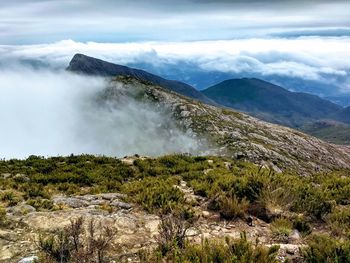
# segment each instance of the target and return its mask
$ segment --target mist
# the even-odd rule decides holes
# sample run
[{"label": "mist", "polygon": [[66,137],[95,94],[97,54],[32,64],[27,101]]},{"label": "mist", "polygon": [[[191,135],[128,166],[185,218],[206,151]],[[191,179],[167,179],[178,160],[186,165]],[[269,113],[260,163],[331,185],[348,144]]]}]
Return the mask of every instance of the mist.
[{"label": "mist", "polygon": [[[177,127],[170,114],[152,104],[144,102],[139,102],[125,93],[120,95],[118,101],[109,100],[102,103],[98,99],[104,92],[107,86],[111,85],[108,80],[101,78],[76,75],[65,71],[35,70],[19,67],[0,71],[0,158],[25,158],[30,155],[51,156],[75,154],[91,154],[121,157],[125,155],[139,154],[153,156],[176,152],[197,153],[201,147],[200,142],[191,135]],[[122,84],[115,84],[118,89],[123,89]]]}]

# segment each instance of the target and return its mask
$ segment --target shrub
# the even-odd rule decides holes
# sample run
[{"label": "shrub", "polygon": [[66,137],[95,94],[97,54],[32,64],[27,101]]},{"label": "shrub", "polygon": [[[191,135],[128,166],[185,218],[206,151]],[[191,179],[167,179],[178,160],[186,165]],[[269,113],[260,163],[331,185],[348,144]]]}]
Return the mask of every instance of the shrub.
[{"label": "shrub", "polygon": [[42,209],[46,210],[50,210],[54,209],[54,205],[53,201],[46,199],[36,198],[38,199],[31,199],[26,202],[27,204],[32,206],[38,210],[42,210]]},{"label": "shrub", "polygon": [[293,228],[297,230],[304,236],[309,235],[312,231],[312,227],[310,223],[303,217],[301,216],[297,216],[293,221]]},{"label": "shrub", "polygon": [[178,179],[174,178],[174,177],[166,179],[162,178],[147,177],[139,181],[134,181],[123,185],[123,192],[127,193],[129,196],[133,196],[133,201],[141,204],[144,209],[149,212],[153,212],[156,210],[163,210],[167,213],[176,208],[179,204],[183,205],[184,201],[184,194],[177,188],[173,186],[178,183]]},{"label": "shrub", "polygon": [[102,227],[101,224],[97,224],[92,220],[88,222],[87,228],[84,227],[84,221],[81,217],[76,220],[70,222],[72,223],[66,228],[56,231],[56,233],[46,236],[47,237],[40,236],[39,241],[39,249],[41,253],[41,258],[42,262],[73,263],[83,262],[88,263],[105,263],[110,262],[107,255],[111,247],[111,242],[115,237],[116,231],[108,227]]},{"label": "shrub", "polygon": [[249,202],[244,198],[241,200],[235,197],[237,196],[229,197],[224,196],[219,198],[219,211],[222,218],[229,220],[235,219],[240,217],[243,218],[248,208]]},{"label": "shrub", "polygon": [[2,193],[0,197],[0,200],[6,203],[7,203],[8,206],[14,206],[18,204],[20,200],[20,198],[13,193],[15,192],[10,191],[6,191]]},{"label": "shrub", "polygon": [[342,207],[339,206],[334,209],[334,211],[327,216],[326,220],[331,229],[332,233],[338,236],[350,236],[350,207],[346,207],[342,206]]},{"label": "shrub", "polygon": [[[193,244],[187,243],[183,249],[180,249],[173,253],[168,254],[166,258],[166,262],[202,262],[204,263],[217,262],[252,263],[273,263],[278,262],[276,257],[279,247],[277,246],[273,246],[269,248],[264,247],[257,244],[254,245],[247,240],[245,233],[242,233],[240,239],[234,240],[227,237],[225,241],[221,240],[203,240],[201,244]],[[148,259],[143,262],[154,262],[157,256],[150,257],[148,254]]]},{"label": "shrub", "polygon": [[158,245],[158,249],[162,256],[166,256],[169,252],[174,251],[179,248],[179,249],[183,249],[185,245],[186,233],[189,228],[193,226],[194,222],[191,218],[186,218],[186,213],[181,213],[177,215],[171,214],[165,215],[161,215],[161,221],[159,227]]},{"label": "shrub", "polygon": [[257,202],[267,209],[268,212],[272,214],[278,214],[289,210],[295,197],[294,197],[292,192],[287,188],[276,185],[269,184],[264,187],[260,194]]},{"label": "shrub", "polygon": [[285,218],[276,218],[271,224],[271,229],[276,238],[282,241],[286,241],[287,240],[289,235],[292,233],[293,223],[289,220]]},{"label": "shrub", "polygon": [[25,191],[24,196],[25,199],[30,199],[39,197],[42,198],[48,199],[50,198],[50,194],[41,186],[36,184],[25,184],[22,186],[22,190]]},{"label": "shrub", "polygon": [[342,240],[344,241],[337,240],[326,235],[314,235],[309,239],[308,243],[308,247],[302,250],[302,253],[306,261],[306,262],[315,263],[323,262],[330,263],[336,262],[343,263],[350,262],[350,240]]},{"label": "shrub", "polygon": [[6,209],[0,206],[0,226],[4,225],[6,221]]}]

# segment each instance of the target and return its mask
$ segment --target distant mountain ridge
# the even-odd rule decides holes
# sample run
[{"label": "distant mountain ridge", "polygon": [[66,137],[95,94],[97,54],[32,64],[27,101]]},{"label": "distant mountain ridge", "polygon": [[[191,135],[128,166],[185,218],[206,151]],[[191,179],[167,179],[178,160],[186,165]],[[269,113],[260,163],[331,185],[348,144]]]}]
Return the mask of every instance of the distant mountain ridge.
[{"label": "distant mountain ridge", "polygon": [[74,72],[88,75],[109,76],[130,76],[136,79],[143,81],[148,81],[167,89],[171,90],[185,96],[196,99],[205,103],[211,104],[215,104],[215,102],[208,98],[203,94],[197,90],[193,87],[185,83],[179,81],[173,80],[168,80],[143,70],[128,67],[112,63],[99,59],[91,57],[81,54],[75,54],[68,66],[67,70]]},{"label": "distant mountain ridge", "polygon": [[219,104],[249,113],[268,121],[292,127],[300,127],[306,122],[312,120],[317,120],[331,115],[343,109],[342,107],[331,102],[323,99],[315,95],[297,92],[292,92],[273,84],[259,79],[251,78],[243,78],[241,79],[230,79],[217,84],[202,91],[203,94],[212,99]]},{"label": "distant mountain ridge", "polygon": [[350,106],[348,107],[347,107],[343,109],[335,114],[334,114],[333,118],[336,120],[349,124],[350,124]]}]

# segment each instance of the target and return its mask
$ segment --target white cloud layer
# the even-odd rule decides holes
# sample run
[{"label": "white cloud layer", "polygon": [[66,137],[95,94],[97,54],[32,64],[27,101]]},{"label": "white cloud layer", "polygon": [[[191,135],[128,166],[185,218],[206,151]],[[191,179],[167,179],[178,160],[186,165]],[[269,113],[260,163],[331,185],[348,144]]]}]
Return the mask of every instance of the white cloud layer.
[{"label": "white cloud layer", "polygon": [[348,58],[350,57],[350,37],[302,37],[292,39],[284,38],[262,39],[245,39],[214,41],[176,42],[153,42],[131,43],[100,43],[90,42],[84,43],[67,40],[50,44],[30,45],[0,45],[0,57],[7,68],[12,60],[26,60],[33,59],[42,61],[54,67],[66,67],[74,53],[82,53],[120,64],[149,63],[159,67],[180,62],[186,62],[194,64],[205,71],[216,71],[235,74],[258,74],[262,76],[272,76],[293,77],[308,80],[317,81],[327,84],[338,86],[339,90],[348,90],[349,84],[350,63]]},{"label": "white cloud layer", "polygon": [[[28,70],[21,68],[14,69],[9,70],[0,70],[0,121],[1,125],[0,134],[0,158],[24,158],[32,154],[36,155],[49,156],[76,154],[82,153],[115,156],[138,154],[152,156],[176,152],[199,153],[199,148],[203,146],[189,134],[185,133],[175,126],[171,116],[151,104],[141,103],[129,96],[120,97],[118,103],[109,102],[105,104],[96,102],[97,97],[108,85],[103,79],[79,76],[65,72],[54,72],[39,70]],[[124,88],[120,84],[119,89]]]}]

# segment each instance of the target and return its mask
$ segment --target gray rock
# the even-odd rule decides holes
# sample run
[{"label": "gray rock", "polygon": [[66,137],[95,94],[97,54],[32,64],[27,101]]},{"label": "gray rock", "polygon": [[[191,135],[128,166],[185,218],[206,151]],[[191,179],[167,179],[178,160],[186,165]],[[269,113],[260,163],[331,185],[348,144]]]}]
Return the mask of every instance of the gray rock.
[{"label": "gray rock", "polygon": [[7,179],[7,178],[11,177],[11,173],[5,173],[1,174],[1,175],[3,179]]},{"label": "gray rock", "polygon": [[36,261],[34,260],[38,260],[38,257],[37,256],[29,256],[31,257],[26,257],[21,259],[18,263],[32,263]]},{"label": "gray rock", "polygon": [[54,199],[53,197],[53,202],[56,204],[66,205],[72,208],[76,208],[87,207],[89,204],[90,203],[86,201],[75,197],[55,197]]},{"label": "gray rock", "polygon": [[132,207],[132,205],[124,202],[118,201],[114,201],[110,204],[113,206],[118,207],[124,209],[131,209]]},{"label": "gray rock", "polygon": [[299,241],[301,239],[301,235],[299,231],[295,229],[293,231],[288,238],[289,243],[291,243]]},{"label": "gray rock", "polygon": [[99,197],[95,195],[84,195],[82,196],[75,196],[75,198],[76,198],[90,202],[97,199]]},{"label": "gray rock", "polygon": [[98,200],[93,200],[89,203],[92,205],[101,205],[108,204],[108,201],[106,200],[102,200],[96,199]]},{"label": "gray rock", "polygon": [[26,204],[21,204],[13,207],[9,207],[7,210],[8,212],[13,214],[16,215],[20,216],[21,215],[25,215],[29,213],[35,212],[37,210],[34,207]]},{"label": "gray rock", "polygon": [[126,196],[126,195],[118,193],[104,193],[100,194],[96,195],[96,196],[106,200],[112,200],[120,198],[125,198]]}]

